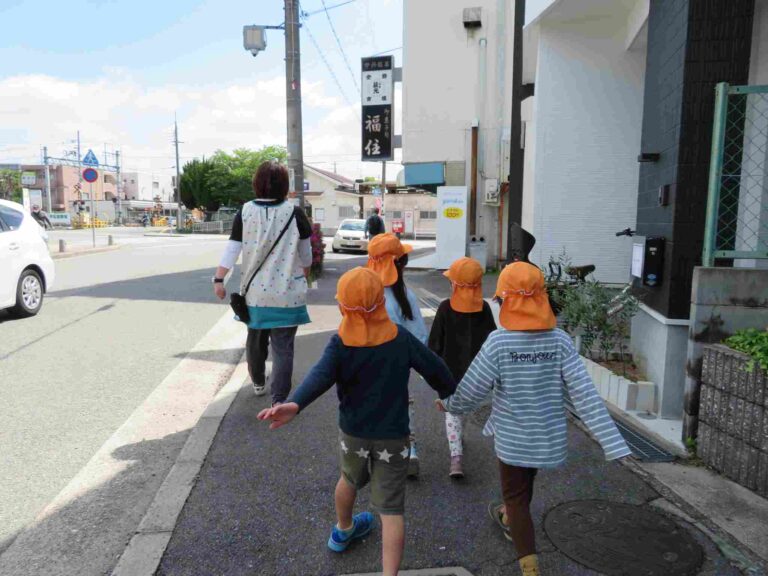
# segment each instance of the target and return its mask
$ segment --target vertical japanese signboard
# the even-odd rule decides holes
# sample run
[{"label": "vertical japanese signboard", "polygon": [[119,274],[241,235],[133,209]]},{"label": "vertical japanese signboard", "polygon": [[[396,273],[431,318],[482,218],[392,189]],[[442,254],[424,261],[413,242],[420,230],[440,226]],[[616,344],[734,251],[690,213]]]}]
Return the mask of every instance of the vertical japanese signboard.
[{"label": "vertical japanese signboard", "polygon": [[393,159],[393,139],[394,57],[390,55],[362,58],[362,161],[387,161]]}]

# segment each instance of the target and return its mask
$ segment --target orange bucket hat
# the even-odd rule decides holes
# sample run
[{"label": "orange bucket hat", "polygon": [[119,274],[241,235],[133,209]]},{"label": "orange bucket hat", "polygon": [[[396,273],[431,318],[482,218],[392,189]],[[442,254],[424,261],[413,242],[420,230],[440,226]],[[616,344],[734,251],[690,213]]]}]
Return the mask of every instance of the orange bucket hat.
[{"label": "orange bucket hat", "polygon": [[369,269],[361,267],[357,267],[342,275],[338,283],[336,296],[342,315],[342,319],[339,329],[339,335],[346,346],[359,347],[372,347],[391,341],[397,336],[398,330],[396,325],[390,320],[385,307],[385,300],[382,282],[378,275]]},{"label": "orange bucket hat", "polygon": [[556,325],[556,320],[551,308],[545,286],[544,276],[538,267],[524,262],[516,262],[506,266],[500,275],[497,285],[496,296],[503,300],[500,313],[500,323],[505,329],[515,331],[528,331],[553,329]]},{"label": "orange bucket hat", "polygon": [[481,311],[483,307],[482,284],[483,269],[479,262],[471,258],[464,257],[455,261],[444,274],[452,283],[452,294],[450,300],[450,306],[455,312],[472,313]]},{"label": "orange bucket hat", "polygon": [[368,252],[369,256],[367,267],[377,273],[380,277],[385,287],[395,284],[397,280],[397,269],[395,265],[395,261],[405,254],[410,253],[414,248],[407,244],[402,244],[398,238],[393,234],[389,233],[383,233],[375,236],[368,244]]}]

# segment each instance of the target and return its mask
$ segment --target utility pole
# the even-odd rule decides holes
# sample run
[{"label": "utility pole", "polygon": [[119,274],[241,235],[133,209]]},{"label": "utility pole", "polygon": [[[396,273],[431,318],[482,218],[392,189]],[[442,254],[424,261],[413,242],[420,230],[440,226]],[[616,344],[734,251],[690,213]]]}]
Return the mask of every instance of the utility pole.
[{"label": "utility pole", "polygon": [[50,174],[50,169],[47,150],[47,145],[43,149],[45,172],[45,180],[47,203],[47,209],[48,213],[52,213],[51,187]]},{"label": "utility pole", "polygon": [[[381,210],[382,214],[386,215],[385,210],[385,196],[387,192],[386,179],[386,161],[382,161],[382,177],[381,200]],[[362,217],[365,217],[364,213]]]},{"label": "utility pole", "polygon": [[287,130],[288,169],[294,174],[294,186],[301,208],[305,210],[304,186],[302,123],[301,90],[300,40],[299,29],[299,0],[285,0],[285,31]]},{"label": "utility pole", "polygon": [[179,151],[178,128],[177,122],[175,118],[174,142],[175,146],[176,168],[176,186],[177,218],[176,227],[179,232],[181,231],[181,220],[182,214],[180,192],[180,168]]},{"label": "utility pole", "polygon": [[121,177],[120,158],[120,154],[119,150],[115,152],[116,176],[116,184],[117,206],[117,222],[118,226],[122,224],[121,199]]},{"label": "utility pole", "polygon": [[514,18],[512,72],[512,104],[510,146],[510,159],[508,205],[508,236],[506,256],[508,261],[512,261],[516,248],[523,248],[519,245],[522,241],[521,231],[522,212],[524,172],[524,151],[521,141],[522,130],[521,107],[523,92],[522,79],[523,57],[523,27],[525,19],[526,0],[515,0]]}]

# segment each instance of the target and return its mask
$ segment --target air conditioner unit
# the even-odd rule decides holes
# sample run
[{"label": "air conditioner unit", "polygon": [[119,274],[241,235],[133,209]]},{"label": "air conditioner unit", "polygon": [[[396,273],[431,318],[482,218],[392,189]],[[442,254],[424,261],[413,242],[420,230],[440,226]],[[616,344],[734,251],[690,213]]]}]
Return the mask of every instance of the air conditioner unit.
[{"label": "air conditioner unit", "polygon": [[488,179],[484,181],[484,203],[487,205],[499,205],[500,200],[499,189],[499,183],[497,179]]}]

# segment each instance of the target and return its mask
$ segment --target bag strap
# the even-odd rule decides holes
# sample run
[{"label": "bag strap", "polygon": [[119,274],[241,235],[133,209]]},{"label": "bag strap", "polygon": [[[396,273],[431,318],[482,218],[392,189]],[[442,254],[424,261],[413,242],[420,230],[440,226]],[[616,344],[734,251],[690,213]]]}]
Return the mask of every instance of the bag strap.
[{"label": "bag strap", "polygon": [[280,234],[264,258],[261,263],[256,269],[251,276],[243,291],[242,295],[244,298],[248,290],[255,277],[262,268],[265,263],[290,226],[293,221],[295,217],[295,210],[294,208],[288,221],[285,225]]}]

